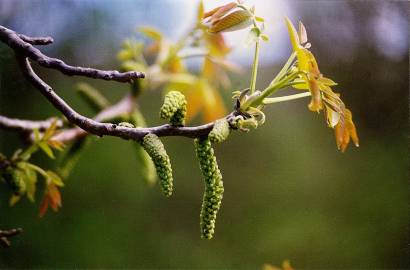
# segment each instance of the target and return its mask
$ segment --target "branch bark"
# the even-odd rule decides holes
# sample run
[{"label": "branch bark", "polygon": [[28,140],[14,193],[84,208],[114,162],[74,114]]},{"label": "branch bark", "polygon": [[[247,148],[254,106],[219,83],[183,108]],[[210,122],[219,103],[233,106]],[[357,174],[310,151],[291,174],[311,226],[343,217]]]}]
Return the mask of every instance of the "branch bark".
[{"label": "branch bark", "polygon": [[[101,112],[95,119],[88,118],[78,113],[72,108],[45,82],[36,74],[31,65],[30,59],[38,63],[43,66],[56,69],[67,75],[79,75],[86,76],[98,79],[113,80],[121,82],[126,82],[132,79],[141,78],[145,76],[140,72],[132,72],[120,73],[117,71],[103,71],[94,69],[78,67],[73,67],[66,64],[61,60],[49,57],[43,54],[37,49],[30,44],[26,42],[15,32],[0,25],[0,40],[14,50],[18,63],[23,74],[32,85],[39,90],[42,95],[73,124],[85,131],[79,131],[78,129],[69,129],[62,133],[56,135],[59,140],[68,141],[80,136],[85,135],[84,132],[87,132],[101,137],[105,135],[119,137],[124,139],[141,140],[146,134],[151,133],[155,134],[160,137],[165,136],[182,136],[192,138],[202,137],[207,135],[212,130],[214,123],[209,123],[204,125],[193,127],[184,127],[174,126],[167,124],[155,127],[139,128],[129,128],[109,123],[102,123],[104,117],[113,113],[114,108],[110,107],[111,112],[105,111]],[[225,117],[229,122],[234,116],[234,112]]]},{"label": "branch bark", "polygon": [[48,68],[55,69],[66,75],[70,76],[77,75],[98,79],[111,80],[121,82],[130,82],[135,79],[140,79],[145,77],[144,73],[135,71],[126,72],[122,73],[115,70],[111,71],[107,71],[90,68],[71,66],[59,59],[50,57],[44,54],[38,49],[32,46],[32,44],[40,45],[44,45],[45,41],[52,41],[50,40],[44,40],[44,38],[34,38],[21,35],[5,27],[0,26],[0,40],[14,50],[17,55],[28,57],[42,66]]},{"label": "branch bark", "polygon": [[[51,118],[46,120],[38,121],[24,120],[20,119],[10,118],[0,115],[0,128],[15,130],[21,132],[31,132],[35,129],[38,129],[39,131],[43,131],[47,129],[55,120],[56,122],[56,118]],[[57,127],[60,128],[63,126],[63,122],[61,120],[57,120]]]},{"label": "branch bark", "polygon": [[47,45],[53,43],[54,41],[52,37],[30,37],[22,34],[18,34],[18,37],[22,39],[25,42],[29,43],[33,45]]}]

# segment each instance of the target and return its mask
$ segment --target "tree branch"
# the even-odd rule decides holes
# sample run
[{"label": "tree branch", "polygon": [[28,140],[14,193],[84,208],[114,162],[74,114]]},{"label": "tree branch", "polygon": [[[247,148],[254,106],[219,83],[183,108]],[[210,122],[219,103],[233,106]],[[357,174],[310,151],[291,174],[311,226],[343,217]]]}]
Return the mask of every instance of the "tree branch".
[{"label": "tree branch", "polygon": [[29,43],[33,45],[47,45],[53,43],[54,41],[52,37],[30,37],[22,34],[18,34],[18,37],[24,41],[25,42]]},{"label": "tree branch", "polygon": [[[117,71],[103,71],[92,69],[68,66],[59,59],[50,58],[44,55],[30,44],[21,39],[15,32],[4,27],[0,26],[0,40],[5,43],[14,50],[21,70],[26,79],[46,97],[50,103],[66,117],[69,122],[80,127],[83,131],[76,129],[68,129],[55,136],[61,141],[69,141],[83,135],[87,132],[101,137],[105,135],[123,138],[124,139],[141,140],[146,134],[151,133],[155,134],[160,137],[165,136],[182,136],[191,138],[195,138],[205,136],[212,130],[214,123],[209,123],[204,125],[193,127],[186,127],[174,126],[167,124],[155,127],[141,128],[129,128],[110,123],[100,122],[116,113],[122,112],[125,107],[130,108],[129,98],[122,103],[110,107],[104,110],[93,119],[81,115],[72,108],[46,83],[36,74],[32,67],[29,59],[33,60],[46,67],[55,68],[68,75],[80,75],[87,76],[99,79],[110,79],[122,82],[137,78],[142,78],[144,74],[137,72],[120,73]],[[234,112],[225,117],[230,122],[234,116]]]},{"label": "tree branch", "polygon": [[36,62],[42,66],[48,68],[55,69],[66,75],[72,76],[75,75],[89,77],[97,79],[112,80],[120,82],[130,82],[135,79],[145,78],[144,73],[135,71],[126,72],[122,73],[115,70],[113,71],[105,71],[91,68],[79,67],[75,67],[67,64],[61,60],[56,58],[52,58],[45,55],[38,49],[32,46],[32,44],[36,44],[40,45],[40,43],[46,41],[44,38],[33,38],[21,35],[7,28],[0,26],[0,40],[14,50],[18,56],[25,56]]},{"label": "tree branch", "polygon": [[[56,118],[51,118],[46,120],[38,121],[24,120],[20,119],[10,118],[0,115],[0,128],[15,130],[21,132],[31,132],[35,129],[38,129],[39,131],[43,131],[47,129],[55,120],[56,122]],[[63,126],[63,122],[61,120],[57,120],[57,127],[60,128]]]},{"label": "tree branch", "polygon": [[21,227],[16,229],[6,230],[0,230],[0,244],[4,247],[10,247],[11,245],[11,244],[8,238],[11,237],[15,236],[21,233],[22,231]]},{"label": "tree branch", "polygon": [[[115,124],[106,123],[102,123],[86,117],[78,113],[74,110],[60,97],[55,93],[51,87],[47,84],[34,72],[28,59],[19,57],[17,59],[24,75],[49,101],[57,109],[68,119],[68,121],[78,126],[88,132],[95,135],[102,136],[106,135],[118,137],[125,139],[140,140],[148,133],[153,133],[160,137],[163,136],[181,136],[193,138],[204,136],[208,134],[213,127],[213,123],[209,123],[201,126],[193,127],[178,127],[166,124],[161,126],[146,128],[130,128],[119,126]],[[232,119],[233,113],[227,116],[228,120]]]}]

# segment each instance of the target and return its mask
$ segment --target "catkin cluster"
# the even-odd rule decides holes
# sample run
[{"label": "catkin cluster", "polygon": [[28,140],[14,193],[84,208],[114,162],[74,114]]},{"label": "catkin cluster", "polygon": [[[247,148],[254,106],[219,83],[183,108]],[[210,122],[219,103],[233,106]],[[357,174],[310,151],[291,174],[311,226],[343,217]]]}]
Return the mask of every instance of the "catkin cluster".
[{"label": "catkin cluster", "polygon": [[205,189],[200,217],[201,236],[202,238],[211,239],[213,236],[215,228],[216,217],[222,201],[224,189],[222,179],[222,175],[218,167],[217,161],[210,141],[207,137],[206,139],[195,139],[195,145],[196,153],[205,182]]},{"label": "catkin cluster", "polygon": [[26,184],[23,179],[22,174],[22,172],[16,169],[14,169],[8,168],[2,175],[2,177],[6,183],[11,189],[15,195],[23,195],[26,190]]},{"label": "catkin cluster", "polygon": [[211,142],[214,143],[219,143],[225,141],[228,137],[230,133],[230,127],[228,121],[225,119],[222,119],[215,121],[213,129],[211,131],[208,136]]},{"label": "catkin cluster", "polygon": [[187,106],[187,102],[184,95],[177,91],[170,91],[165,95],[164,102],[160,110],[160,116],[161,118],[169,120],[171,124],[177,126],[184,125]]},{"label": "catkin cluster", "polygon": [[172,195],[173,187],[173,181],[172,170],[171,166],[170,159],[162,143],[158,137],[154,134],[148,134],[143,137],[142,145],[145,150],[151,158],[155,166],[160,182],[163,193],[168,197]]}]

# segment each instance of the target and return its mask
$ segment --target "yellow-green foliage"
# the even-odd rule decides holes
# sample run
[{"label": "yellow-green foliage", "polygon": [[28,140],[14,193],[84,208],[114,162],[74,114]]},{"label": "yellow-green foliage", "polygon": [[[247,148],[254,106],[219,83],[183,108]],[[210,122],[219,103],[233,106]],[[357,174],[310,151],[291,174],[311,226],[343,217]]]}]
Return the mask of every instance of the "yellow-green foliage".
[{"label": "yellow-green foliage", "polygon": [[211,142],[214,143],[219,143],[225,141],[228,137],[230,133],[230,127],[228,121],[225,119],[222,119],[215,121],[213,129],[211,131],[208,136]]},{"label": "yellow-green foliage", "polygon": [[181,93],[177,91],[170,91],[165,95],[164,102],[160,110],[160,116],[161,118],[169,120],[172,125],[184,125],[185,121],[186,110],[187,106],[187,102],[184,95]]},{"label": "yellow-green foliage", "polygon": [[2,177],[7,184],[16,196],[17,195],[23,195],[26,190],[26,184],[23,178],[23,172],[17,169],[8,168],[2,175]]},{"label": "yellow-green foliage", "polygon": [[164,146],[158,137],[154,134],[148,134],[144,136],[142,144],[145,150],[151,158],[154,164],[159,178],[163,193],[168,197],[172,195],[173,187],[173,181],[172,170],[170,160],[168,155],[165,150]]},{"label": "yellow-green foliage", "polygon": [[213,236],[215,228],[216,217],[222,201],[224,189],[222,179],[222,175],[218,167],[216,158],[210,141],[207,137],[206,139],[195,139],[195,146],[196,152],[205,183],[205,189],[200,217],[201,236],[202,238],[211,239]]}]

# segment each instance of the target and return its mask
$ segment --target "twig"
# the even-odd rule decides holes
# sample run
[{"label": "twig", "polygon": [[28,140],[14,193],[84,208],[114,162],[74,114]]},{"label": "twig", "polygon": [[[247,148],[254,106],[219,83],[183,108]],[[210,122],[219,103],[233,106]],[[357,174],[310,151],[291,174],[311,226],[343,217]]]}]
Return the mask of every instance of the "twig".
[{"label": "twig", "polygon": [[21,233],[22,231],[21,227],[16,229],[6,230],[0,230],[0,244],[4,247],[10,247],[11,245],[11,244],[8,238],[11,237],[15,236]]},{"label": "twig", "polygon": [[[60,97],[55,93],[51,87],[47,84],[34,72],[28,59],[19,57],[17,58],[21,69],[26,78],[40,91],[68,120],[70,122],[80,127],[89,133],[100,136],[106,135],[135,140],[141,140],[147,133],[153,133],[160,137],[163,136],[183,136],[193,138],[204,136],[208,134],[213,127],[213,123],[206,124],[201,126],[193,127],[179,127],[168,125],[168,124],[160,126],[147,128],[130,128],[119,126],[115,124],[106,123],[102,123],[86,117],[78,113],[74,110]],[[228,119],[233,115],[229,115]]]},{"label": "twig", "polygon": [[56,120],[56,118],[51,118],[46,120],[38,121],[25,120],[5,117],[0,115],[0,128],[8,129],[23,132],[31,132],[35,129],[38,129],[39,131],[43,131],[47,129],[54,121],[57,121],[57,127],[60,128],[63,126],[63,122],[60,120]]},{"label": "twig", "polygon": [[94,78],[97,79],[112,80],[120,82],[130,82],[134,79],[139,79],[145,77],[144,73],[135,71],[126,72],[122,73],[115,70],[111,71],[106,71],[90,68],[71,66],[59,59],[49,57],[44,54],[38,49],[34,47],[30,43],[35,43],[35,41],[39,42],[40,38],[23,37],[10,29],[0,26],[0,40],[14,50],[17,55],[28,57],[39,64],[44,67],[55,69],[63,73],[63,74],[71,76],[76,75]]},{"label": "twig", "polygon": [[30,37],[22,34],[18,34],[19,37],[25,42],[29,43],[33,45],[47,45],[53,43],[54,41],[52,37]]},{"label": "twig", "polygon": [[[168,124],[160,126],[144,128],[130,128],[108,123],[100,123],[108,115],[112,115],[116,109],[116,113],[121,112],[117,107],[110,107],[111,112],[105,110],[93,120],[78,113],[72,108],[58,95],[54,92],[52,88],[39,77],[35,72],[32,67],[29,59],[35,61],[44,66],[57,69],[65,74],[72,75],[80,75],[87,76],[99,79],[112,79],[120,82],[143,77],[143,73],[137,72],[120,73],[117,71],[103,71],[86,68],[68,66],[62,60],[47,57],[30,44],[22,40],[15,32],[4,27],[0,26],[0,40],[5,43],[15,51],[16,57],[22,72],[29,82],[34,86],[47,98],[49,102],[67,118],[69,122],[78,126],[86,132],[99,136],[109,135],[125,139],[140,140],[148,133],[152,133],[158,136],[181,136],[195,138],[205,136],[210,132],[213,127],[213,123],[209,123],[204,125],[193,127],[185,127],[173,126]],[[71,140],[77,136],[84,135],[77,129],[71,129],[57,135],[63,141]],[[229,121],[233,118],[233,112],[224,118]]]},{"label": "twig", "polygon": [[[94,117],[94,120],[100,122],[105,122],[116,117],[126,114],[130,113],[134,110],[135,104],[135,98],[133,95],[129,94],[117,103],[103,110]],[[54,136],[53,135],[53,140],[55,140],[66,143],[78,139],[82,138],[88,134],[85,130],[78,127],[73,127],[75,128],[66,129],[59,132]]]}]

